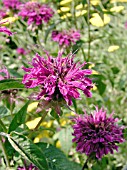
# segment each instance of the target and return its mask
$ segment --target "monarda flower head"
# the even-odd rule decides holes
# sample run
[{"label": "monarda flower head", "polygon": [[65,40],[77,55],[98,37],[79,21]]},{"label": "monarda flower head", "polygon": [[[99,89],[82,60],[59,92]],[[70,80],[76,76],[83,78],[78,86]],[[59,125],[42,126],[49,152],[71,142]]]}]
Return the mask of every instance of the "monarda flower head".
[{"label": "monarda flower head", "polygon": [[77,151],[84,153],[88,156],[96,155],[94,156],[98,159],[101,159],[103,155],[105,155],[109,153],[113,154],[113,152],[114,148],[117,152],[118,151],[118,147],[117,144],[124,142],[122,130],[124,128],[119,126],[115,123],[119,120],[117,118],[113,118],[113,114],[112,114],[109,116],[106,115],[106,111],[105,110],[101,108],[100,111],[96,106],[96,109],[93,114],[87,115],[85,112],[85,115],[77,115],[77,117],[72,120],[76,123],[73,126],[74,131],[73,136],[75,136],[74,140],[72,141],[77,143]]},{"label": "monarda flower head", "polygon": [[19,7],[21,4],[22,3],[18,0],[2,0],[3,3],[6,8],[15,10],[19,9]]},{"label": "monarda flower head", "polygon": [[27,19],[28,20],[27,22],[29,26],[31,24],[34,23],[37,25],[41,25],[43,21],[46,23],[50,20],[54,13],[54,12],[48,5],[44,4],[43,5],[37,2],[29,2],[25,3],[25,4],[21,6],[21,11],[19,12],[19,16],[22,16],[23,19]]},{"label": "monarda flower head", "polygon": [[76,43],[76,41],[80,40],[80,32],[76,30],[72,29],[71,29],[67,31],[66,30],[62,31],[61,32],[56,30],[52,32],[52,40],[59,43],[59,46],[62,46],[67,47]]},{"label": "monarda flower head", "polygon": [[60,51],[58,55],[55,59],[47,53],[47,59],[36,54],[36,55],[33,59],[31,64],[32,66],[31,68],[27,68],[23,67],[23,70],[28,74],[25,74],[22,83],[28,88],[40,87],[40,92],[37,94],[36,99],[37,100],[43,99],[47,101],[61,101],[61,98],[62,99],[67,102],[68,106],[72,104],[72,98],[79,99],[80,95],[78,91],[79,88],[87,97],[91,97],[91,93],[90,90],[93,86],[92,87],[92,82],[88,77],[92,72],[91,70],[87,69],[81,69],[86,63],[84,62],[81,66],[80,63],[75,64],[73,60],[74,56],[72,55],[71,54],[63,58],[62,59],[62,54]]}]

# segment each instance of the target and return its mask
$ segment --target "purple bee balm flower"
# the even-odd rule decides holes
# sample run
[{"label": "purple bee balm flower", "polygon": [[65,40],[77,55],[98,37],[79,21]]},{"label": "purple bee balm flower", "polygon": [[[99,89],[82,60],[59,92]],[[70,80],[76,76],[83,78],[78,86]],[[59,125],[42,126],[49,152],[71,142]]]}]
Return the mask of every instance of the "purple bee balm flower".
[{"label": "purple bee balm flower", "polygon": [[56,30],[52,32],[52,40],[59,43],[60,46],[64,46],[67,47],[71,45],[76,43],[76,41],[80,40],[80,32],[73,29],[72,29],[68,31],[63,30],[65,31],[59,32],[61,31],[56,31]]},{"label": "purple bee balm flower", "polygon": [[29,2],[25,3],[25,4],[21,6],[21,11],[19,12],[19,16],[22,16],[23,19],[27,19],[28,20],[27,22],[29,26],[31,23],[35,23],[37,25],[41,25],[43,20],[44,22],[48,23],[47,22],[50,20],[54,13],[54,12],[48,5],[44,4],[43,5],[37,2]]},{"label": "purple bee balm flower", "polygon": [[23,49],[25,48],[17,48],[17,50],[16,50],[18,54],[25,55],[27,52]]},{"label": "purple bee balm flower", "polygon": [[6,8],[15,10],[19,9],[19,7],[21,4],[22,3],[18,0],[2,0],[3,3]]},{"label": "purple bee balm flower", "polygon": [[80,63],[75,64],[73,60],[74,56],[72,55],[68,55],[67,57],[63,58],[62,59],[62,55],[61,51],[55,59],[46,52],[47,56],[47,59],[36,54],[36,57],[34,57],[31,64],[32,66],[31,68],[27,68],[23,67],[23,70],[28,73],[26,74],[25,74],[22,82],[24,83],[27,88],[33,88],[39,86],[40,90],[39,94],[37,94],[36,99],[37,100],[43,99],[49,101],[61,101],[61,99],[65,99],[63,100],[66,101],[68,105],[72,105],[72,98],[78,99],[80,98],[80,94],[78,91],[79,88],[87,97],[91,97],[91,93],[90,90],[93,86],[92,85],[92,81],[86,76],[91,75],[92,71],[88,69],[81,69],[86,63],[84,62],[81,66]]},{"label": "purple bee balm flower", "polygon": [[77,143],[77,147],[76,150],[82,153],[84,153],[88,156],[91,156],[95,154],[95,155],[97,159],[101,159],[103,155],[105,155],[109,153],[113,154],[113,152],[114,148],[117,152],[118,151],[118,147],[117,144],[124,142],[122,130],[123,130],[123,127],[118,126],[116,123],[118,121],[117,117],[116,119],[113,118],[113,114],[112,114],[109,116],[106,115],[106,111],[101,108],[99,111],[97,107],[93,114],[87,115],[85,112],[85,115],[77,115],[77,117],[72,120],[76,123],[73,126],[74,131],[73,136],[75,136],[74,140],[72,141]]},{"label": "purple bee balm flower", "polygon": [[20,166],[16,169],[19,170],[40,170],[32,164],[30,164],[29,167],[25,168],[27,167],[22,167]]}]

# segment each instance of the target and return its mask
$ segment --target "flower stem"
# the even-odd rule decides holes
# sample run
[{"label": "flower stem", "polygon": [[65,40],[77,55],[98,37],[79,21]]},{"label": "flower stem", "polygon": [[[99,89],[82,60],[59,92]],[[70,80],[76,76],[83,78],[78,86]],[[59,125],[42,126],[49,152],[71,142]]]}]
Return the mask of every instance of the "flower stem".
[{"label": "flower stem", "polygon": [[47,114],[47,112],[45,112],[42,116],[40,120],[34,129],[35,130],[37,130],[40,125],[46,116]]},{"label": "flower stem", "polygon": [[88,60],[90,57],[91,44],[91,40],[90,27],[90,0],[87,0],[88,6],[88,7],[87,11],[88,9],[87,13],[87,17],[88,29]]},{"label": "flower stem", "polygon": [[88,168],[88,165],[87,164],[89,159],[88,157],[82,168],[82,170],[85,170],[83,169]]},{"label": "flower stem", "polygon": [[5,159],[7,167],[10,167],[10,164],[9,159],[6,152],[4,144],[3,144],[1,136],[0,137],[0,145]]}]

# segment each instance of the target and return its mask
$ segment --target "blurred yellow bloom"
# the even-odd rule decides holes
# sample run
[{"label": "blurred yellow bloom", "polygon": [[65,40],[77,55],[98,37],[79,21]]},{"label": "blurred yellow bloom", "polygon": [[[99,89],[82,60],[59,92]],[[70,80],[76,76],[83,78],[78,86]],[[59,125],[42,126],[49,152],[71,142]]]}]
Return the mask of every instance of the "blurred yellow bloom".
[{"label": "blurred yellow bloom", "polygon": [[26,126],[27,125],[30,130],[31,128],[31,130],[35,128],[38,123],[41,119],[41,117],[37,117],[39,118],[36,118],[33,120],[26,122]]},{"label": "blurred yellow bloom", "polygon": [[71,17],[73,15],[70,13],[68,13],[66,14],[62,16],[61,15],[61,19],[66,19],[67,17]]},{"label": "blurred yellow bloom", "polygon": [[100,0],[90,0],[91,4],[94,5],[98,5],[100,2]]},{"label": "blurred yellow bloom", "polygon": [[49,131],[45,130],[43,130],[42,133],[40,133],[36,138],[35,136],[34,143],[36,143],[41,142],[39,141],[43,138],[49,138]]},{"label": "blurred yellow bloom", "polygon": [[85,14],[86,13],[88,12],[85,10],[81,10],[83,11],[77,11],[75,14],[76,17],[78,17]]},{"label": "blurred yellow bloom", "polygon": [[63,118],[60,119],[60,124],[61,126],[65,126],[67,124],[67,120]]},{"label": "blurred yellow bloom", "polygon": [[[17,19],[18,21],[18,17],[9,17],[2,19],[0,22],[3,23],[2,25],[8,25],[16,21]],[[5,22],[6,23],[4,23],[4,22]]]},{"label": "blurred yellow bloom", "polygon": [[75,9],[78,10],[83,8],[83,4],[78,4],[80,5],[77,5]]},{"label": "blurred yellow bloom", "polygon": [[109,10],[112,12],[121,12],[124,8],[124,6],[116,6],[112,8]]},{"label": "blurred yellow bloom", "polygon": [[92,90],[94,91],[97,90],[97,87],[94,83],[93,86]]},{"label": "blurred yellow bloom", "polygon": [[102,27],[110,22],[110,17],[106,14],[104,14],[104,20],[102,20],[102,19],[99,15],[98,13],[94,13],[92,16],[92,18],[90,20],[91,24],[97,27]]},{"label": "blurred yellow bloom", "polygon": [[30,112],[37,108],[38,102],[34,102],[30,104],[29,103],[27,110],[27,112]]},{"label": "blurred yellow bloom", "polygon": [[42,122],[41,125],[47,128],[50,128],[52,126],[53,122],[53,120],[48,121],[50,122]]},{"label": "blurred yellow bloom", "polygon": [[97,75],[100,73],[95,70],[92,70],[92,74]]},{"label": "blurred yellow bloom", "polygon": [[69,3],[73,1],[71,0],[64,0],[60,2],[60,5],[64,5]]},{"label": "blurred yellow bloom", "polygon": [[66,12],[70,11],[70,8],[68,7],[62,7],[61,6],[60,11],[65,12]]},{"label": "blurred yellow bloom", "polygon": [[59,140],[56,142],[56,147],[59,148],[61,148],[61,144]]},{"label": "blurred yellow bloom", "polygon": [[95,64],[91,64],[90,66],[89,64],[89,69],[93,68],[94,66],[95,68]]},{"label": "blurred yellow bloom", "polygon": [[119,46],[115,45],[113,45],[108,48],[108,52],[113,52],[119,49]]}]

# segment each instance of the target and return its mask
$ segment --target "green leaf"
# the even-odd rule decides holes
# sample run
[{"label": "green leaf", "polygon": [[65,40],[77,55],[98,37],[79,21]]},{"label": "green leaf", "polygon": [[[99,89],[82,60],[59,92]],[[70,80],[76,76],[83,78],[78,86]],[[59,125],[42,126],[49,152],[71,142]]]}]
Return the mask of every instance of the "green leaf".
[{"label": "green leaf", "polygon": [[58,132],[58,139],[60,140],[61,146],[62,151],[66,154],[68,154],[69,151],[72,145],[72,128],[70,127],[66,127],[68,128],[65,128]]},{"label": "green leaf", "polygon": [[101,95],[105,92],[106,88],[106,84],[101,81],[100,81],[98,85],[97,84],[98,88],[100,95]]},{"label": "green leaf", "polygon": [[51,145],[44,143],[40,142],[40,143],[35,144],[43,151],[45,156],[47,159],[49,166],[49,170],[81,170],[81,166],[78,164],[74,162],[69,161],[62,151],[61,151],[57,148]]},{"label": "green leaf", "polygon": [[20,127],[20,125],[25,123],[26,113],[27,113],[27,109],[29,102],[29,100],[18,112],[13,119],[9,127],[9,129],[8,133],[10,133],[10,132],[15,130],[19,125]]},{"label": "green leaf", "polygon": [[10,136],[8,134],[8,139],[11,144],[16,151],[24,157],[31,162],[36,166],[40,169],[38,170],[49,170],[47,162],[42,150],[29,139],[23,135],[19,134],[15,132],[12,132]]},{"label": "green leaf", "polygon": [[55,119],[59,119],[59,117],[55,110],[55,109],[52,108],[51,112],[50,113],[51,116]]},{"label": "green leaf", "polygon": [[25,88],[23,84],[22,84],[20,80],[8,79],[4,80],[1,80],[0,83],[0,91],[11,89]]},{"label": "green leaf", "polygon": [[6,107],[4,106],[0,106],[0,118],[2,118],[7,115],[8,111]]}]

